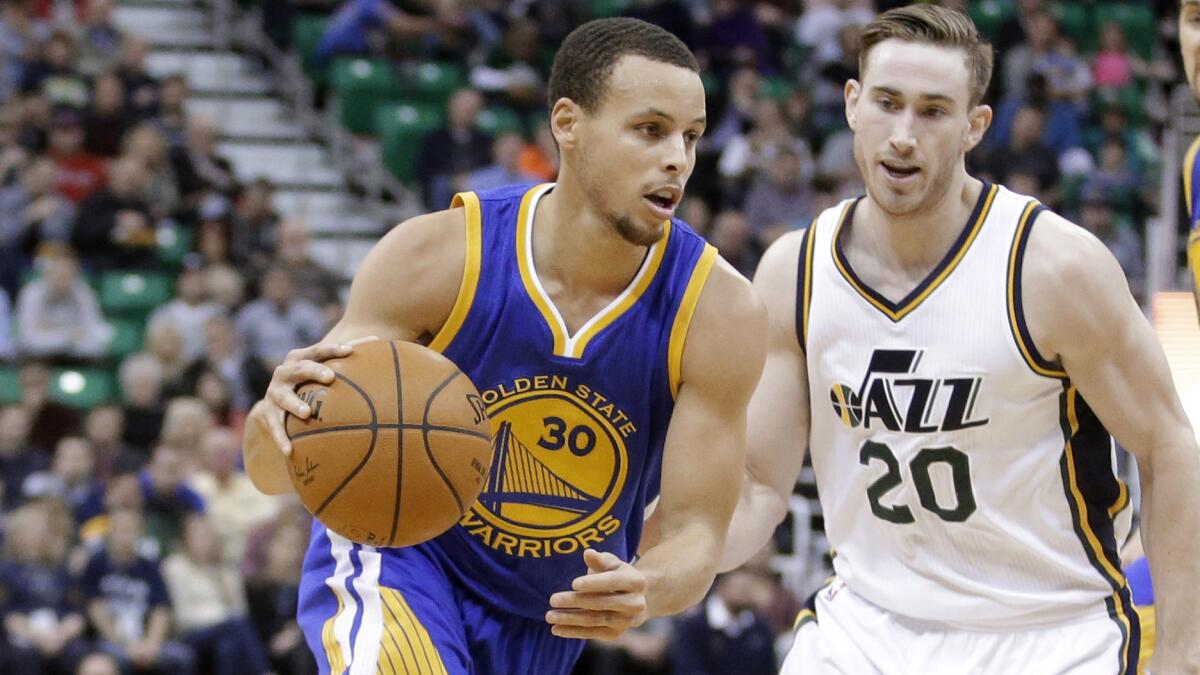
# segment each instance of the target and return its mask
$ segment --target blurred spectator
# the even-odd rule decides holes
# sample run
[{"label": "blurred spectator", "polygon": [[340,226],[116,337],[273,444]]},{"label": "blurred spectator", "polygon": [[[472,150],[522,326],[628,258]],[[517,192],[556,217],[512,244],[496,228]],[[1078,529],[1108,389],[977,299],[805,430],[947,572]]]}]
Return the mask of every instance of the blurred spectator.
[{"label": "blurred spectator", "polygon": [[698,29],[693,12],[695,3],[690,3],[679,0],[634,0],[631,6],[621,15],[639,19],[663,28],[677,37],[690,49],[694,50],[697,44],[697,33]]},{"label": "blurred spectator", "polygon": [[113,70],[98,74],[93,83],[92,92],[92,102],[85,114],[83,126],[85,134],[85,148],[88,152],[107,158],[115,158],[120,152],[122,140],[133,121],[126,106],[126,97],[123,81]]},{"label": "blurred spectator", "polygon": [[12,100],[12,105],[18,113],[19,128],[16,137],[17,142],[23,150],[33,153],[39,153],[45,151],[49,143],[49,134],[53,121],[53,111],[48,101],[40,96],[32,95],[18,97]]},{"label": "blurred spectator", "polygon": [[82,659],[74,675],[122,675],[120,669],[120,663],[112,655],[101,652],[92,652]]},{"label": "blurred spectator", "polygon": [[466,181],[466,189],[475,191],[491,189],[507,185],[537,182],[537,177],[523,173],[519,166],[519,156],[525,145],[524,140],[518,132],[502,133],[494,139],[492,150],[492,163],[470,173]]},{"label": "blurred spectator", "polygon": [[160,129],[172,149],[184,146],[187,125],[189,120],[186,104],[189,96],[189,87],[186,75],[179,73],[175,73],[162,78],[159,89],[159,104],[157,116],[155,122]]},{"label": "blurred spectator", "polygon": [[[9,185],[15,178],[17,173],[29,160],[29,152],[20,144],[23,121],[22,107],[19,103],[12,102],[5,104],[0,104],[0,185]],[[5,3],[4,7],[10,6]]]},{"label": "blurred spectator", "polygon": [[178,329],[172,323],[160,322],[147,326],[145,333],[145,352],[157,359],[163,369],[163,396],[167,398],[181,394],[184,390],[183,376],[190,363],[184,354],[183,339]]},{"label": "blurred spectator", "polygon": [[124,669],[131,669],[138,673],[152,672],[164,675],[190,675],[194,670],[194,658],[190,649],[180,643],[169,641],[171,614],[170,602],[158,563],[139,554],[136,549],[143,530],[142,514],[126,509],[112,512],[104,547],[91,556],[82,575],[81,585],[89,617],[99,639],[101,648],[118,659]]},{"label": "blurred spectator", "polygon": [[1111,195],[1098,185],[1092,185],[1085,188],[1081,197],[1081,207],[1079,217],[1079,224],[1098,238],[1106,245],[1117,259],[1125,273],[1134,296],[1141,299],[1145,283],[1145,260],[1142,249],[1140,236],[1133,228],[1119,223],[1111,202]]},{"label": "blurred spectator", "polygon": [[118,373],[125,421],[124,440],[145,457],[149,457],[149,450],[160,435],[164,415],[161,397],[164,377],[162,364],[150,354],[140,353],[126,358],[121,365]]},{"label": "blurred spectator", "polygon": [[735,672],[741,675],[771,675],[777,672],[774,651],[774,632],[755,611],[763,602],[762,595],[768,590],[765,584],[753,571],[735,570],[719,577],[705,603],[682,616],[676,624],[670,647],[672,672],[681,675],[716,675]]},{"label": "blurred spectator", "polygon": [[53,513],[47,502],[33,502],[22,507],[11,515],[6,528],[4,561],[0,563],[0,587],[8,597],[4,617],[4,625],[12,652],[8,657],[8,672],[14,675],[39,675],[45,672],[71,672],[82,656],[86,648],[82,639],[85,623],[66,565],[69,529],[55,525]]},{"label": "blurred spectator", "polygon": [[719,113],[711,119],[705,135],[701,138],[699,149],[702,154],[722,153],[730,141],[735,137],[744,134],[751,124],[762,85],[762,78],[758,70],[752,67],[741,67],[732,73],[728,80],[727,88],[722,92],[724,100]]},{"label": "blurred spectator", "polygon": [[1009,96],[1002,100],[996,110],[993,124],[984,140],[986,148],[1001,147],[1008,143],[1011,129],[1017,115],[1023,108],[1031,106],[1042,111],[1044,118],[1044,128],[1041,139],[1042,143],[1060,156],[1072,149],[1082,146],[1082,117],[1080,107],[1072,102],[1051,99],[1047,78],[1038,72],[1030,77],[1027,86],[1028,96]]},{"label": "blurred spectator", "polygon": [[57,190],[74,204],[79,204],[102,187],[106,179],[106,171],[103,159],[86,151],[84,147],[85,138],[82,114],[78,111],[62,107],[53,112],[49,136],[49,156],[58,164]]},{"label": "blurred spectator", "polygon": [[472,68],[470,74],[470,85],[485,94],[502,96],[506,103],[524,113],[541,112],[545,107],[544,92],[545,83],[540,68],[540,37],[537,25],[530,18],[514,17],[507,24],[498,50],[493,50],[486,60]]},{"label": "blurred spectator", "polygon": [[394,3],[387,0],[346,0],[331,18],[316,48],[314,60],[323,65],[340,56],[363,56],[377,50],[386,39],[407,40],[427,39],[439,34],[445,38],[456,23],[453,16],[457,3],[451,2],[430,3],[400,0]]},{"label": "blurred spectator", "polygon": [[317,306],[297,295],[290,275],[286,267],[276,265],[268,268],[261,279],[261,298],[247,303],[237,316],[236,322],[237,333],[250,356],[254,358],[267,370],[271,370],[282,361],[291,349],[307,346],[318,342],[324,335],[326,328],[323,316]]},{"label": "blurred spectator", "polygon": [[29,437],[32,421],[29,411],[19,405],[0,408],[0,486],[2,490],[0,497],[0,511],[7,511],[16,507],[21,501],[21,487],[26,477],[45,468],[48,463],[44,453],[36,451],[32,445]]},{"label": "blurred spectator", "polygon": [[625,631],[613,643],[594,641],[588,643],[577,667],[577,671],[597,675],[666,675],[671,672],[668,651],[675,618],[660,617],[651,619],[640,626]]},{"label": "blurred spectator", "polygon": [[525,145],[517,157],[517,168],[521,173],[531,176],[540,181],[553,181],[557,176],[559,165],[559,157],[556,142],[548,124],[540,124],[534,134],[534,141]]},{"label": "blurred spectator", "polygon": [[161,131],[151,123],[143,123],[130,130],[123,139],[123,158],[133,158],[141,163],[148,177],[140,195],[155,221],[174,215],[181,205],[179,184],[169,157],[166,141]]},{"label": "blurred spectator", "polygon": [[12,325],[12,307],[7,292],[0,287],[0,362],[11,361],[16,357],[16,348]]},{"label": "blurred spectator", "polygon": [[250,612],[255,626],[267,646],[272,668],[281,675],[316,675],[317,667],[312,653],[305,644],[303,635],[296,621],[298,590],[303,559],[308,543],[308,532],[301,524],[272,528],[265,547],[265,564],[257,577],[250,580],[247,591]]},{"label": "blurred spectator", "polygon": [[182,549],[164,560],[162,572],[174,609],[175,624],[182,640],[192,648],[198,659],[206,661],[213,671],[226,675],[260,675],[270,671],[263,645],[248,618],[243,578],[237,566],[223,560],[215,528],[207,516],[193,515],[186,520]]},{"label": "blurred spectator", "polygon": [[235,204],[230,249],[230,257],[240,265],[249,265],[260,269],[265,266],[277,245],[280,217],[273,207],[274,186],[267,178],[259,178],[251,182],[237,199]]},{"label": "blurred spectator", "polygon": [[245,295],[245,279],[237,269],[227,264],[215,264],[205,267],[205,288],[209,298],[223,308],[225,313],[231,313],[242,305]]},{"label": "blurred spectator", "polygon": [[40,244],[45,241],[67,241],[76,214],[73,205],[56,190],[56,181],[59,170],[54,161],[46,157],[36,157],[21,172],[19,181],[0,189],[0,247],[8,249],[12,255],[10,259],[28,261],[35,255]]},{"label": "blurred spectator", "polygon": [[49,470],[30,474],[22,484],[22,494],[29,500],[50,498],[64,502],[74,516],[76,523],[96,515],[85,510],[102,502],[103,487],[94,477],[95,460],[93,447],[86,438],[77,436],[64,436],[56,446],[52,464]]},{"label": "blurred spectator", "polygon": [[148,332],[158,325],[171,325],[182,340],[182,354],[185,361],[191,362],[201,357],[204,351],[204,327],[210,319],[222,313],[222,307],[208,298],[205,286],[205,271],[199,264],[198,258],[190,256],[184,261],[183,268],[176,279],[174,300],[157,308],[150,316],[147,327]]},{"label": "blurred spectator", "polygon": [[35,57],[37,48],[48,36],[48,26],[32,17],[30,10],[33,0],[14,0],[0,4],[0,100],[10,100],[20,86],[28,61]]},{"label": "blurred spectator", "polygon": [[761,70],[769,70],[773,64],[769,55],[767,38],[762,26],[758,22],[754,3],[744,3],[737,0],[714,0],[711,4],[711,17],[697,45],[697,56],[703,66],[719,74],[727,73],[737,66],[746,65],[757,67]]},{"label": "blurred spectator", "polygon": [[[796,146],[780,146],[774,159],[765,171],[758,172],[745,199],[745,214],[749,227],[764,248],[784,233],[796,227],[813,213],[813,195],[809,178],[812,162],[811,156],[801,156],[795,151]],[[808,163],[808,172],[804,162]]]},{"label": "blurred spectator", "polygon": [[171,150],[171,161],[179,181],[179,188],[186,204],[193,208],[198,206],[202,197],[212,191],[231,196],[237,188],[237,180],[231,163],[215,151],[219,129],[214,119],[203,115],[195,115],[187,119],[184,144]]},{"label": "blurred spectator", "polygon": [[215,426],[215,421],[212,413],[204,402],[192,396],[180,396],[171,399],[167,405],[160,441],[180,451],[187,476],[194,475],[202,464],[202,448],[206,436]]},{"label": "blurred spectator", "polygon": [[[79,529],[79,536],[83,552],[88,556],[103,547],[104,541],[107,537],[112,514],[127,510],[142,513],[144,502],[137,472],[123,472],[115,474],[107,483],[100,508],[88,509],[99,513],[82,523]],[[158,558],[159,550],[157,541],[143,533],[135,545],[138,552],[144,556],[153,559]]]},{"label": "blurred spectator", "polygon": [[102,405],[88,411],[84,424],[85,436],[92,446],[95,458],[95,477],[105,483],[118,473],[139,470],[147,458],[124,441],[125,416],[121,408],[115,405]]},{"label": "blurred spectator", "polygon": [[123,36],[112,20],[112,0],[87,0],[83,20],[79,26],[79,71],[86,75],[93,76],[115,65],[118,57]]},{"label": "blurred spectator", "polygon": [[21,83],[21,93],[41,95],[52,107],[64,107],[80,110],[86,106],[90,98],[87,80],[77,70],[78,57],[74,39],[66,30],[56,30],[43,45],[41,57],[26,66]]},{"label": "blurred spectator", "polygon": [[139,479],[148,529],[159,542],[161,551],[170,551],[182,532],[183,523],[188,515],[206,512],[203,498],[186,484],[188,461],[183,451],[171,445],[159,444],[155,449],[150,462],[139,474]]},{"label": "blurred spectator", "polygon": [[1040,59],[1050,56],[1057,45],[1059,38],[1057,21],[1046,11],[1039,10],[1022,14],[1027,38],[1025,42],[1014,45],[1006,55],[999,71],[1002,76],[1003,88],[1005,95],[1014,98],[1023,98],[1027,96],[1027,82],[1034,72]]},{"label": "blurred spectator", "polygon": [[1041,186],[1051,186],[1056,184],[1059,178],[1058,158],[1055,152],[1043,144],[1041,140],[1045,131],[1045,112],[1032,106],[1024,106],[1016,114],[1005,146],[983,154],[978,168],[998,182],[1007,184],[1011,173],[1028,173],[1034,175]]},{"label": "blurred spectator", "polygon": [[1096,168],[1088,174],[1083,188],[1105,196],[1110,205],[1124,204],[1125,208],[1120,210],[1129,215],[1135,211],[1142,179],[1132,170],[1127,154],[1125,146],[1119,137],[1109,137],[1101,145]]},{"label": "blurred spectator", "polygon": [[72,240],[86,263],[98,269],[127,268],[150,268],[156,263],[156,238],[149,209],[143,197],[149,179],[141,161],[124,156],[113,163],[107,187],[101,189],[80,205],[79,214],[74,227]]},{"label": "blurred spectator", "polygon": [[228,392],[231,406],[236,410],[246,411],[252,403],[253,398],[248,383],[248,373],[258,372],[260,377],[267,374],[264,367],[250,362],[244,347],[239,341],[233,321],[224,315],[217,315],[207,323],[204,330],[205,348],[203,358],[193,364],[186,376],[194,391],[199,389],[202,375],[207,372],[214,373],[221,378]]},{"label": "blurred spectator", "polygon": [[279,227],[279,240],[275,263],[283,267],[290,273],[292,284],[296,294],[322,309],[326,323],[331,325],[340,312],[339,290],[343,283],[337,276],[315,261],[311,255],[311,234],[307,222],[297,216],[282,220]]},{"label": "blurred spectator", "polygon": [[30,413],[32,421],[29,437],[34,447],[46,453],[47,457],[63,436],[79,432],[80,420],[78,412],[73,408],[51,398],[51,372],[45,363],[27,358],[21,365],[19,371],[19,380],[21,388],[21,405]]},{"label": "blurred spectator", "polygon": [[145,62],[151,45],[140,37],[126,36],[122,42],[117,71],[125,85],[128,108],[135,119],[140,120],[148,119],[157,114],[159,101],[158,81],[147,72]]},{"label": "blurred spectator", "polygon": [[30,281],[19,293],[17,305],[18,344],[22,353],[30,357],[56,359],[95,359],[103,355],[112,336],[112,329],[104,321],[94,292],[81,277],[77,260],[68,248],[59,248],[42,255],[38,261],[42,271],[41,277]]},{"label": "blurred spectator", "polygon": [[234,393],[230,385],[218,371],[204,363],[199,363],[200,367],[194,371],[195,375],[191,388],[192,393],[207,407],[216,424],[241,429],[244,423],[245,411],[235,408],[234,401]]},{"label": "blurred spectator", "polygon": [[843,0],[809,0],[796,22],[795,39],[798,44],[811,50],[811,58],[818,63],[834,61],[840,58],[840,47],[838,43],[838,34],[845,25],[866,25],[875,15],[874,8],[860,3]]},{"label": "blurred spectator", "polygon": [[201,464],[203,470],[193,476],[191,484],[205,501],[207,513],[220,525],[223,557],[226,561],[242,561],[247,539],[252,531],[271,521],[279,513],[279,501],[258,491],[245,473],[238,469],[241,452],[241,437],[225,426],[210,429],[203,437]]},{"label": "blurred spectator", "polygon": [[752,275],[757,259],[749,226],[743,213],[736,210],[725,210],[716,215],[707,238],[720,252],[722,257],[746,277]]},{"label": "blurred spectator", "polygon": [[491,146],[492,140],[488,134],[476,128],[477,119],[483,108],[484,102],[482,95],[474,89],[464,88],[454,93],[447,106],[447,117],[445,126],[426,135],[414,160],[415,174],[418,178],[427,209],[444,209],[461,186],[462,179],[471,172],[487,165],[491,158]]},{"label": "blurred spectator", "polygon": [[804,143],[793,134],[786,118],[784,104],[776,99],[762,97],[755,101],[753,112],[753,128],[730,139],[720,157],[718,169],[723,179],[742,180],[749,178],[751,172],[768,169],[786,147],[800,162],[803,177],[810,178],[812,163],[811,153]]},{"label": "blurred spectator", "polygon": [[1135,75],[1135,68],[1144,72],[1145,64],[1129,48],[1123,28],[1118,22],[1105,22],[1100,31],[1099,48],[1093,58],[1093,79],[1098,87],[1120,87],[1132,83]]}]

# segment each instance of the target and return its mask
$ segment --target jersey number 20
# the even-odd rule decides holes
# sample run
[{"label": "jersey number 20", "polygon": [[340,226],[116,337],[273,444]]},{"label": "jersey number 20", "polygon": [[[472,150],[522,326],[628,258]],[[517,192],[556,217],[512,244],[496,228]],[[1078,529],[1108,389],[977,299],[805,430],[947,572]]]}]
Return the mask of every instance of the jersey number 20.
[{"label": "jersey number 20", "polygon": [[[909,463],[910,472],[922,507],[948,522],[964,522],[977,508],[970,479],[969,458],[964,452],[953,447],[922,448]],[[873,514],[889,523],[906,524],[916,522],[911,509],[904,505],[885,506],[882,502],[884,496],[903,482],[899,462],[889,445],[867,440],[860,450],[860,463],[867,466],[874,460],[882,461],[888,470],[867,488],[867,495]],[[939,504],[934,490],[930,470],[936,463],[943,463],[950,467],[956,502],[952,508],[947,508]]]}]

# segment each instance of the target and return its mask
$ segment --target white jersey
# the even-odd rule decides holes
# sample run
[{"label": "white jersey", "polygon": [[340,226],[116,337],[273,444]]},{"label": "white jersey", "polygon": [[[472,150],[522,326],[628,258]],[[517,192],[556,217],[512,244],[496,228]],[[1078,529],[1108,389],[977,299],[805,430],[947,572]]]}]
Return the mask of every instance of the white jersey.
[{"label": "white jersey", "polygon": [[1060,366],[1037,354],[1024,323],[1020,291],[1022,254],[1040,205],[1032,199],[986,183],[973,214],[944,260],[904,300],[893,304],[861,280],[842,253],[837,232],[852,218],[857,201],[847,201],[822,213],[803,237],[796,330],[806,354],[811,398],[811,455],[837,574],[856,594],[892,613],[974,630],[1006,630],[1049,625],[1106,612],[1131,638],[1138,629],[1115,543],[1125,535],[1115,521],[1128,502],[1127,488],[1115,475],[1113,442]]}]

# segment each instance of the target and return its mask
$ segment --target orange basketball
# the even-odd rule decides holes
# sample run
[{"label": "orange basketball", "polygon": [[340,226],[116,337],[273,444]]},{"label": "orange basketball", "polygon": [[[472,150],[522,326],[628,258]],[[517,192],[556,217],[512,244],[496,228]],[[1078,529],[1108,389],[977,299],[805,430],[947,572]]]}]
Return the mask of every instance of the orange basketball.
[{"label": "orange basketball", "polygon": [[334,384],[306,383],[296,391],[314,412],[307,420],[288,415],[286,429],[294,450],[290,457],[292,481],[306,508],[331,530],[354,541],[375,546],[408,546],[430,539],[448,530],[479,497],[492,457],[491,427],[476,387],[448,358],[414,343],[377,341],[357,345],[350,356],[325,362],[337,373]]}]

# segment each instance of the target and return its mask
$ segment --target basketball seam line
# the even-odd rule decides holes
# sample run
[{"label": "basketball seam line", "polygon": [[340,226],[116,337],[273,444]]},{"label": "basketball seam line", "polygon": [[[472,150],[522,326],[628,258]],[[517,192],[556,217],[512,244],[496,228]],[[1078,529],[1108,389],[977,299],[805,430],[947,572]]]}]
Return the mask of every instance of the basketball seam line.
[{"label": "basketball seam line", "polygon": [[429,442],[428,418],[433,403],[441,392],[455,379],[462,373],[456,368],[454,372],[435,388],[427,399],[422,419],[422,426],[425,427],[422,432],[423,443],[428,459],[443,481],[455,500],[459,510],[460,515],[466,511],[461,497],[433,455]]},{"label": "basketball seam line", "polygon": [[294,434],[288,437],[293,441],[312,436],[328,433],[364,430],[418,430],[430,432],[442,432],[460,434],[491,441],[490,435],[479,432],[462,428],[439,425],[408,423],[393,424],[389,423],[376,423],[374,424],[353,424],[332,426]]},{"label": "basketball seam line", "polygon": [[368,426],[371,432],[371,440],[367,451],[359,463],[326,498],[314,512],[314,516],[319,517],[323,511],[332,501],[367,464],[373,454],[378,434],[377,425],[378,418],[373,402],[364,390],[349,378],[340,373],[335,373],[335,377],[345,382],[359,393],[367,403],[371,414],[371,422]]},{"label": "basketball seam line", "polygon": [[[397,451],[396,484],[392,525],[388,541],[389,545],[394,543],[399,519],[401,505],[403,482],[404,453],[403,448],[404,432],[396,433],[397,439]],[[404,424],[404,416],[402,382],[397,349],[394,342],[389,342],[393,360],[396,391],[397,411],[397,424]]]}]

